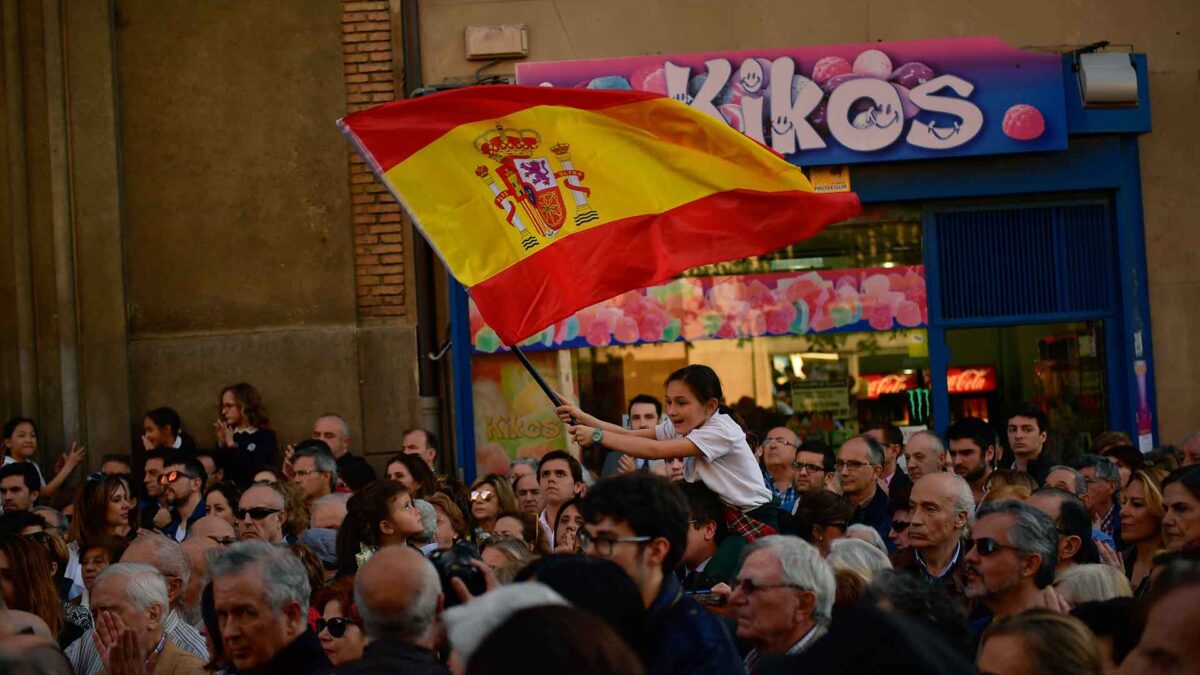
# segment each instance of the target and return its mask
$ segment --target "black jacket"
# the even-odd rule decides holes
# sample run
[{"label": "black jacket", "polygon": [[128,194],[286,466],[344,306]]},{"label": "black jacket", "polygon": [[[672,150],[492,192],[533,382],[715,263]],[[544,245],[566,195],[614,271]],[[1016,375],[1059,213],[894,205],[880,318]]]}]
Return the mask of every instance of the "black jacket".
[{"label": "black jacket", "polygon": [[341,665],[334,671],[336,675],[372,675],[376,674],[419,675],[447,675],[448,671],[436,658],[432,651],[413,645],[386,640],[375,640],[366,645],[361,660]]},{"label": "black jacket", "polygon": [[337,465],[338,475],[350,490],[357,491],[367,484],[375,480],[377,476],[375,471],[365,459],[348,452],[341,457],[337,459]]},{"label": "black jacket", "polygon": [[331,663],[324,653],[317,635],[309,628],[278,653],[268,662],[259,667],[244,671],[241,675],[327,675],[333,668]]}]

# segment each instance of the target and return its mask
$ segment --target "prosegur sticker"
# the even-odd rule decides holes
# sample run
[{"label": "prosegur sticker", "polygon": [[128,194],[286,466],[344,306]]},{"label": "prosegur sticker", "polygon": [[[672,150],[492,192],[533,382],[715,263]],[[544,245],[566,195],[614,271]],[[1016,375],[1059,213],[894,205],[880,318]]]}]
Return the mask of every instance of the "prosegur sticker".
[{"label": "prosegur sticker", "polygon": [[848,165],[834,165],[830,166],[810,167],[809,176],[815,192],[820,193],[851,192]]}]

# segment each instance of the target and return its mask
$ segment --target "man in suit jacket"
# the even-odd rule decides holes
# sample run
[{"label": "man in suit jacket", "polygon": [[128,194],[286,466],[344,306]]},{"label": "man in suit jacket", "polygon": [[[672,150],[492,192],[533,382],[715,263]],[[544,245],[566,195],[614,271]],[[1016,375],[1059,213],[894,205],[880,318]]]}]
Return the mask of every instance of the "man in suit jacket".
[{"label": "man in suit jacket", "polygon": [[729,584],[734,580],[739,570],[742,552],[747,542],[742,536],[727,532],[724,522],[723,507],[719,497],[702,482],[687,483],[679,483],[688,501],[690,522],[687,537],[687,544],[680,567],[677,571],[685,591],[707,591],[719,583]]},{"label": "man in suit jacket", "polygon": [[130,664],[154,663],[154,675],[201,675],[206,672],[203,660],[178,648],[164,630],[164,620],[170,610],[166,581],[156,569],[148,565],[129,563],[119,563],[110,566],[96,578],[90,600],[97,619],[100,652],[104,663],[103,672],[127,672]]}]

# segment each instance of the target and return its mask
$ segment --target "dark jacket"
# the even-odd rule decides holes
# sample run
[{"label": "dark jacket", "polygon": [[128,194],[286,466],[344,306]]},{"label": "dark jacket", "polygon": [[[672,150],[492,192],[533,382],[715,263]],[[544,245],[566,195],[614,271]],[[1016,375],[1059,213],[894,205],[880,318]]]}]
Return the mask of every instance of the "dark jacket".
[{"label": "dark jacket", "polygon": [[726,629],[713,615],[682,594],[681,584],[673,574],[666,574],[659,594],[648,610],[649,643],[651,650],[647,657],[647,675],[728,675],[745,673],[742,661]]},{"label": "dark jacket", "polygon": [[917,558],[915,550],[911,548],[905,548],[892,555],[891,560],[894,569],[908,572],[917,575],[931,585],[938,584],[952,598],[965,608],[970,616],[974,603],[966,596],[965,565],[964,560],[969,552],[964,548],[960,549],[957,558],[952,564],[949,570],[939,579],[930,575],[927,569]]},{"label": "dark jacket", "polygon": [[268,429],[257,429],[252,432],[239,431],[234,433],[235,448],[218,447],[215,453],[217,461],[224,469],[226,479],[232,481],[243,491],[251,485],[254,474],[275,461],[277,443],[275,433]]},{"label": "dark jacket", "polygon": [[[182,521],[182,517],[178,510],[173,507],[170,510],[171,520],[169,524],[162,529],[162,533],[169,538],[174,538]],[[187,520],[187,528],[190,528],[198,520],[207,514],[206,501],[201,499]]]},{"label": "dark jacket", "polygon": [[338,475],[350,490],[356,491],[377,478],[376,473],[373,467],[363,458],[348,452],[341,457],[337,459],[337,465]]},{"label": "dark jacket", "polygon": [[888,511],[889,499],[887,493],[875,485],[875,493],[871,500],[864,506],[857,507],[851,520],[851,524],[865,524],[877,531],[890,548],[892,544],[888,536],[891,523],[891,517]]},{"label": "dark jacket", "polygon": [[331,663],[324,653],[317,635],[311,629],[307,629],[268,662],[258,667],[245,671],[240,675],[326,675],[333,670]]},{"label": "dark jacket", "polygon": [[448,671],[437,659],[433,651],[412,645],[386,640],[374,640],[365,646],[361,660],[339,666],[334,672],[338,675],[381,675],[394,673],[398,675],[447,675]]},{"label": "dark jacket", "polygon": [[705,591],[720,583],[731,584],[736,577],[740,569],[741,557],[747,541],[739,535],[729,533],[721,542],[713,556],[709,560],[703,571],[693,573],[685,568],[680,568],[683,587],[685,591]]}]

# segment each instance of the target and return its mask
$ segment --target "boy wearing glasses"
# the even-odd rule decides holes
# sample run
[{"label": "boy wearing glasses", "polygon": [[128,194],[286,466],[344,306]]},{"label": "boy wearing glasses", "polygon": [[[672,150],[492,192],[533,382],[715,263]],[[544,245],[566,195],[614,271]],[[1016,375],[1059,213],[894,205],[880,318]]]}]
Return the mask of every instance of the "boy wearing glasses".
[{"label": "boy wearing glasses", "polygon": [[647,672],[659,674],[690,673],[702,674],[742,672],[741,660],[724,626],[685,595],[679,581],[672,572],[681,561],[686,547],[689,515],[687,503],[679,487],[660,477],[636,472],[600,480],[580,502],[585,522],[578,536],[584,554],[611,559],[626,572],[638,587],[647,610],[647,622],[652,648],[647,657]]},{"label": "boy wearing glasses", "polygon": [[163,534],[181,543],[186,537],[187,530],[198,520],[206,515],[206,506],[203,497],[203,487],[207,479],[207,474],[200,462],[192,454],[172,453],[164,461],[163,470],[157,478],[170,509],[170,521],[162,530]]}]

